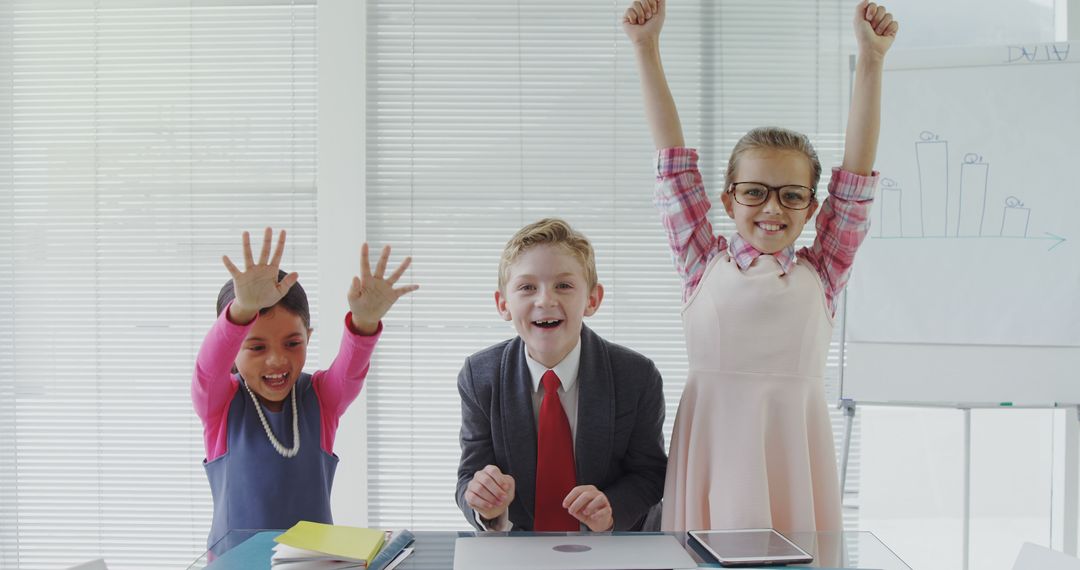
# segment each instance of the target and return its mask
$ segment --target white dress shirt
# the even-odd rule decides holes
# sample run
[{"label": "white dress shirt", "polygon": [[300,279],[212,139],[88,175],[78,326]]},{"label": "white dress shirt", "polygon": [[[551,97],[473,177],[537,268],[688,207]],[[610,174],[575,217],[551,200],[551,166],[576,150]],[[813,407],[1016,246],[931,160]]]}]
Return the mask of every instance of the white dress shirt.
[{"label": "white dress shirt", "polygon": [[[560,379],[561,385],[558,391],[560,402],[566,414],[570,427],[573,443],[576,449],[578,386],[577,378],[580,362],[581,345],[579,337],[577,344],[555,367],[551,368]],[[534,415],[534,426],[538,426],[540,409],[544,395],[544,390],[541,380],[548,368],[531,357],[522,343],[533,386],[532,403]],[[494,520],[484,520],[479,513],[474,511],[476,521],[486,530],[506,532],[513,528],[513,524],[508,520],[508,509]]]}]

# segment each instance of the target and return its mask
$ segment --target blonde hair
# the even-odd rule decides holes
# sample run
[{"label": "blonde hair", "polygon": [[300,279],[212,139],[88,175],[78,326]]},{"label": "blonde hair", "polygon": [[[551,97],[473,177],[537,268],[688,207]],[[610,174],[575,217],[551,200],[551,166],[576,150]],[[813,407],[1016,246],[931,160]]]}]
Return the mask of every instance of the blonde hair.
[{"label": "blonde hair", "polygon": [[725,188],[729,188],[731,184],[735,182],[734,176],[738,160],[742,154],[755,150],[778,150],[791,151],[803,154],[809,159],[812,169],[812,179],[810,187],[816,189],[821,177],[822,167],[817,154],[807,136],[801,133],[780,127],[759,127],[751,130],[742,137],[733,148],[728,164],[725,181]]},{"label": "blonde hair", "polygon": [[534,246],[548,244],[559,246],[578,260],[582,265],[589,291],[593,290],[598,282],[594,251],[588,239],[582,234],[572,229],[568,223],[558,218],[544,218],[522,228],[507,242],[502,254],[499,267],[499,290],[504,292],[509,276],[510,267],[525,251]]}]

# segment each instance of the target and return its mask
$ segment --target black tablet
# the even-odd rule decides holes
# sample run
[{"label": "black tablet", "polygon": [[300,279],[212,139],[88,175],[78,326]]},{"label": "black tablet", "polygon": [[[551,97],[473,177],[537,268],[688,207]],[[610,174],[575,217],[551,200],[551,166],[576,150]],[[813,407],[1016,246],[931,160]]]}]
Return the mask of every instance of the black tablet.
[{"label": "black tablet", "polygon": [[780,565],[811,562],[813,557],[774,529],[741,529],[739,530],[690,530],[689,535],[718,560],[722,566]]}]

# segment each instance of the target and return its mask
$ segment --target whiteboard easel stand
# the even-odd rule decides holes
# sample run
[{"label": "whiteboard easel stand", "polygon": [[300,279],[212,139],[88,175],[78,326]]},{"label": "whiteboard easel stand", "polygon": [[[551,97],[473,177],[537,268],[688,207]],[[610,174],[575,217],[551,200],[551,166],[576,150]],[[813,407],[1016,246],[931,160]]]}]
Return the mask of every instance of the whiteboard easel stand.
[{"label": "whiteboard easel stand", "polygon": [[[1049,405],[1015,405],[1008,408],[1066,409],[1064,466],[1063,521],[1063,553],[1077,557],[1078,537],[1080,530],[1080,460],[1080,404],[1053,404]],[[968,570],[970,549],[971,487],[971,412],[972,408],[1001,409],[1001,405],[903,403],[899,402],[861,402],[865,405],[883,405],[905,407],[951,408],[962,409],[964,416],[964,492],[962,521],[963,531],[963,570]],[[845,493],[852,432],[857,403],[852,399],[841,398],[838,404],[845,418],[841,466],[840,494],[842,503]],[[842,294],[843,311],[840,321],[839,377],[840,393],[843,394],[844,371],[846,340],[847,291]]]},{"label": "whiteboard easel stand", "polygon": [[[975,47],[956,49],[951,47],[949,51],[913,50],[912,55],[898,65],[895,56],[886,70],[901,70],[963,68],[986,66],[1001,69],[1005,66],[1016,69],[1047,69],[1047,65],[1058,65],[1078,62],[1077,57],[1068,62],[1069,42],[1080,38],[1080,0],[1066,0],[1067,6],[1059,2],[1059,17],[1068,13],[1064,39],[1059,29],[1057,41],[1022,48],[1024,61],[1014,66],[1017,46],[995,46],[995,52]],[[1072,391],[1069,396],[1056,400],[1052,397],[1039,397],[1037,405],[1016,405],[1007,407],[1046,408],[1066,409],[1061,451],[1055,446],[1051,457],[1063,457],[1062,465],[1053,467],[1052,480],[1056,481],[1060,473],[1062,486],[1051,484],[1051,543],[1056,544],[1059,536],[1053,529],[1061,528],[1061,548],[1066,554],[1075,556],[1077,552],[1080,508],[1080,400]],[[983,402],[988,400],[954,400],[947,402],[937,402],[919,397],[907,402],[858,400],[859,404],[924,407],[949,407],[963,410],[965,426],[964,459],[964,569],[968,567],[970,519],[971,435],[971,408],[989,408],[1006,407],[995,403],[970,405],[956,402],[974,401]],[[840,342],[839,403],[845,414],[844,448],[842,454],[841,485],[846,485],[847,467],[857,394],[846,395],[844,389],[844,371],[846,359],[846,332],[847,290],[843,295],[844,313],[841,320]],[[852,54],[849,58],[850,75],[848,101],[850,106],[857,57]],[[1024,378],[1024,372],[1014,370],[1007,373],[1011,378]],[[1064,365],[1053,370],[1073,370],[1076,366]],[[1055,435],[1059,424],[1055,418]],[[1060,517],[1061,523],[1052,525]],[[1058,90],[1063,93],[1072,91]]]},{"label": "whiteboard easel stand", "polygon": [[1063,552],[1073,556],[1077,556],[1077,547],[1080,516],[1078,501],[1080,497],[1080,406],[1069,409],[1066,413],[1065,432],[1064,484],[1063,497],[1064,505]]},{"label": "whiteboard easel stand", "polygon": [[[1080,405],[1010,405],[1007,409],[1066,409],[1064,476],[1063,553],[1076,557],[1078,532],[1080,528],[1080,506],[1077,501],[1080,497]],[[963,535],[963,570],[969,569],[971,504],[971,410],[976,409],[1002,409],[1001,405],[985,404],[943,404],[888,402],[862,402],[863,405],[877,405],[897,407],[946,408],[962,410],[964,418],[964,442],[962,531]],[[841,498],[845,492],[852,430],[857,403],[851,399],[842,399],[837,406],[844,411],[845,419],[841,468]],[[841,368],[841,383],[843,373]]]},{"label": "whiteboard easel stand", "polygon": [[[963,540],[962,549],[963,569],[967,570],[969,566],[970,540],[971,488],[971,407],[957,406],[963,411],[964,419],[963,458],[963,487],[962,530]],[[856,402],[850,399],[842,399],[839,406],[844,412],[845,418],[841,470],[841,497],[846,489],[847,469],[849,460],[851,436],[855,414]]]},{"label": "whiteboard easel stand", "polygon": [[963,476],[964,482],[963,499],[962,532],[963,536],[962,551],[962,570],[968,570],[970,554],[970,526],[971,504],[971,408],[963,408],[964,422],[964,465]]}]

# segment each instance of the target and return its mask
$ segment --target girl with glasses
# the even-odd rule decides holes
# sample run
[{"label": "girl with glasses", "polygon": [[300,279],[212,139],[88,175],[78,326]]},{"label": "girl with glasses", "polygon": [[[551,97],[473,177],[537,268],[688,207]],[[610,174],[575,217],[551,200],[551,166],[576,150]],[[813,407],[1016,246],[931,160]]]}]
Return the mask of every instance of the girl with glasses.
[{"label": "girl with glasses", "polygon": [[[878,175],[872,171],[878,139],[883,60],[896,35],[899,25],[883,7],[863,0],[855,9],[854,25],[858,46],[858,59],[843,162],[830,176],[827,198],[820,205],[815,193],[821,174],[820,161],[806,136],[780,127],[751,129],[732,149],[720,202],[737,227],[730,239],[714,235],[707,215],[711,205],[698,168],[696,150],[685,148],[681,124],[660,62],[659,37],[665,16],[666,0],[636,0],[625,13],[622,26],[634,45],[648,121],[658,151],[656,200],[684,288],[683,320],[689,361],[688,379],[675,419],[663,503],[663,530],[750,528],[774,528],[784,531],[842,531],[841,504],[832,431],[824,397],[823,378],[838,295],[847,282],[856,251],[868,231],[868,213]],[[795,243],[806,224],[819,209],[814,244],[796,251]]]}]

